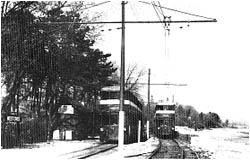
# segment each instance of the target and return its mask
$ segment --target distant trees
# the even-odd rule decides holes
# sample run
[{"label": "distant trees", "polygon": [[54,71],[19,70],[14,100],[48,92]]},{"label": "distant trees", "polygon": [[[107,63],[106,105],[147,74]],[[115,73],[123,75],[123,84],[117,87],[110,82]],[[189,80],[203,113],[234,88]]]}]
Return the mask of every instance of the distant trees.
[{"label": "distant trees", "polygon": [[220,118],[218,114],[216,113],[210,112],[206,114],[202,113],[204,112],[198,113],[193,106],[188,106],[178,105],[178,107],[176,109],[176,125],[181,126],[186,126],[194,128],[196,128],[196,127],[201,129],[204,128],[213,128],[222,127],[222,123]]},{"label": "distant trees", "polygon": [[224,123],[225,128],[226,127],[229,127],[229,120],[227,118]]},{"label": "distant trees", "polygon": [[179,104],[176,110],[176,125],[185,126],[187,126],[192,127],[197,120],[198,116],[198,112],[196,111],[194,107],[190,106],[184,106],[180,104]]},{"label": "distant trees", "polygon": [[176,110],[176,125],[181,126],[187,126],[187,119],[186,112],[183,107],[182,105],[179,105]]},{"label": "distant trees", "polygon": [[216,113],[210,112],[204,116],[204,124],[206,128],[213,128],[222,127],[221,120],[218,114]]}]

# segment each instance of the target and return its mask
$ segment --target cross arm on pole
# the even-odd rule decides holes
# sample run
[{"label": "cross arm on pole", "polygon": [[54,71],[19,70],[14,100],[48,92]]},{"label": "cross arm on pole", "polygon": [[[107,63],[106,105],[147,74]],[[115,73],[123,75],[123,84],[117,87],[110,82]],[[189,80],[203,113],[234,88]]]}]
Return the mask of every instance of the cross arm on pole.
[{"label": "cross arm on pole", "polygon": [[[149,85],[162,85],[175,86],[187,86],[187,84],[181,84],[167,83],[150,83]],[[147,85],[149,84],[147,83],[137,83],[135,84],[141,85]],[[135,83],[127,83],[129,84],[133,84]]]}]

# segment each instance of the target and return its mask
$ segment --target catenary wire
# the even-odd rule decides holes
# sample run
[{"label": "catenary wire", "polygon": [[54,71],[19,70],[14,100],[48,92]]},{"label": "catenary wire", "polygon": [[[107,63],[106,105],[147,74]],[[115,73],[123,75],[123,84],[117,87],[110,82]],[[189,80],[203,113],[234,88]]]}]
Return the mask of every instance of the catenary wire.
[{"label": "catenary wire", "polygon": [[[49,24],[53,25],[62,24],[69,24],[73,23],[78,24],[119,24],[122,22],[120,21],[105,21],[93,22],[87,21],[89,22],[38,22],[36,23],[45,24]],[[217,22],[217,20],[216,19],[212,19],[210,20],[171,20],[163,21],[164,22],[169,23],[200,23]],[[150,24],[151,22],[151,24],[156,23],[161,23],[163,22],[162,21],[126,21],[123,23],[134,24],[141,24],[146,23]]]},{"label": "catenary wire", "polygon": [[161,21],[164,29],[164,26],[163,21],[162,21],[158,12],[155,5],[154,5],[152,1],[152,6],[155,11],[156,14],[160,22]]},{"label": "catenary wire", "polygon": [[165,17],[165,16],[160,3],[158,0],[158,3],[160,7],[159,6],[162,16],[163,14],[164,19]]},{"label": "catenary wire", "polygon": [[[197,17],[202,18],[213,20],[215,19],[213,18],[211,18],[199,15],[187,12],[181,11],[174,9],[162,6],[156,5],[155,3],[155,6],[160,7],[163,9],[166,9],[171,11],[178,12],[183,14],[187,14],[188,15]],[[150,5],[153,5],[151,3],[143,1],[138,1],[138,2]]]},{"label": "catenary wire", "polygon": [[102,3],[95,4],[89,7],[83,8],[86,9],[87,9],[99,6],[110,2],[111,1],[106,1],[104,2],[100,2]]}]

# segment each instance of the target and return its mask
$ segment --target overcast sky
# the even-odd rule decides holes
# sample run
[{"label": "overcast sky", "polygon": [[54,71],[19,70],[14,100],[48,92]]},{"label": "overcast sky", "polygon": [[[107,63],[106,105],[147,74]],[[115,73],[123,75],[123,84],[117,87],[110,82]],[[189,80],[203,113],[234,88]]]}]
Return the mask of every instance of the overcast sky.
[{"label": "overcast sky", "polygon": [[[200,112],[215,112],[219,114],[223,120],[228,119],[249,121],[249,112],[250,78],[249,74],[250,62],[249,38],[250,39],[249,5],[247,0],[188,0],[165,0],[160,2],[162,6],[217,19],[218,23],[198,23],[184,24],[169,24],[170,34],[164,30],[161,24],[126,24],[126,46],[125,44],[126,67],[130,64],[138,64],[139,68],[147,70],[151,68],[151,83],[162,83],[169,82],[179,84],[186,84],[189,86],[181,87],[151,86],[151,94],[156,102],[174,94],[176,102],[186,105],[192,105]],[[120,65],[121,41],[121,30],[116,28],[122,26],[118,24],[104,25],[101,40],[97,41],[96,46],[106,53],[112,53],[111,60],[116,62],[116,64]],[[126,20],[159,20],[152,6],[134,1],[126,4]],[[112,1],[102,5],[88,9],[85,13],[91,14],[97,11],[102,13],[101,21],[121,21],[121,2],[117,1]],[[171,16],[171,20],[204,20],[204,19],[183,14],[167,10],[163,10],[165,16]],[[147,87],[146,86],[140,90],[142,95],[147,101]],[[142,82],[147,82],[147,73],[141,81]]]},{"label": "overcast sky", "polygon": [[[197,0],[187,1],[173,0],[169,1],[160,1],[162,6],[217,19],[218,23],[200,23],[184,24],[170,24],[170,34],[166,34],[161,24],[126,24],[126,43],[125,47],[126,61],[126,65],[137,63],[141,68],[148,70],[149,67],[152,73],[151,78],[151,83],[162,83],[169,82],[178,84],[183,82],[189,86],[182,87],[151,86],[151,92],[155,101],[163,99],[172,94],[175,94],[175,100],[181,104],[192,105],[200,112],[216,112],[224,119],[226,118],[236,120],[248,120],[250,103],[249,102],[250,83],[249,72],[250,65],[249,34],[250,25],[249,22],[249,6],[247,1],[209,0],[205,0],[201,1]],[[105,52],[112,54],[111,60],[120,64],[121,40],[121,30],[114,29],[121,25],[110,24],[103,27],[102,40],[95,45]],[[137,2],[129,2],[126,6],[126,20],[159,20],[152,6]],[[121,3],[114,1],[95,8],[99,11],[103,11],[103,16],[102,20],[112,21],[121,20]],[[163,10],[164,14],[171,17],[172,20],[198,20],[203,18],[189,16],[167,10]],[[141,93],[147,100],[147,87],[143,88]],[[143,82],[147,82],[147,75],[145,75]]]}]

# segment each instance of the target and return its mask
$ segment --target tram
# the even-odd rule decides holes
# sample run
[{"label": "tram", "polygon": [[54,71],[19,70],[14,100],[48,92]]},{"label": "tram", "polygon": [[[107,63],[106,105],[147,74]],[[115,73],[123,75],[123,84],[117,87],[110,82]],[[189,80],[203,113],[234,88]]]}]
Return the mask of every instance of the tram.
[{"label": "tram", "polygon": [[155,114],[154,118],[156,129],[155,127],[156,135],[157,137],[162,138],[174,138],[175,134],[176,136],[175,127],[175,112],[176,104],[172,103],[168,103],[160,104],[160,103],[156,105],[155,110]]},{"label": "tram", "polygon": [[[99,107],[101,115],[100,128],[100,140],[103,142],[110,142],[117,143],[118,141],[118,125],[119,107],[120,103],[119,99],[120,95],[120,87],[118,86],[109,86],[111,87],[106,87],[102,88],[101,93]],[[138,131],[139,119],[142,123],[142,106],[143,106],[137,98],[137,97],[133,95],[134,94],[125,89],[124,94],[124,105],[123,109],[125,113],[124,136],[124,144],[137,142],[138,138]],[[143,126],[142,124],[140,125]]]}]

